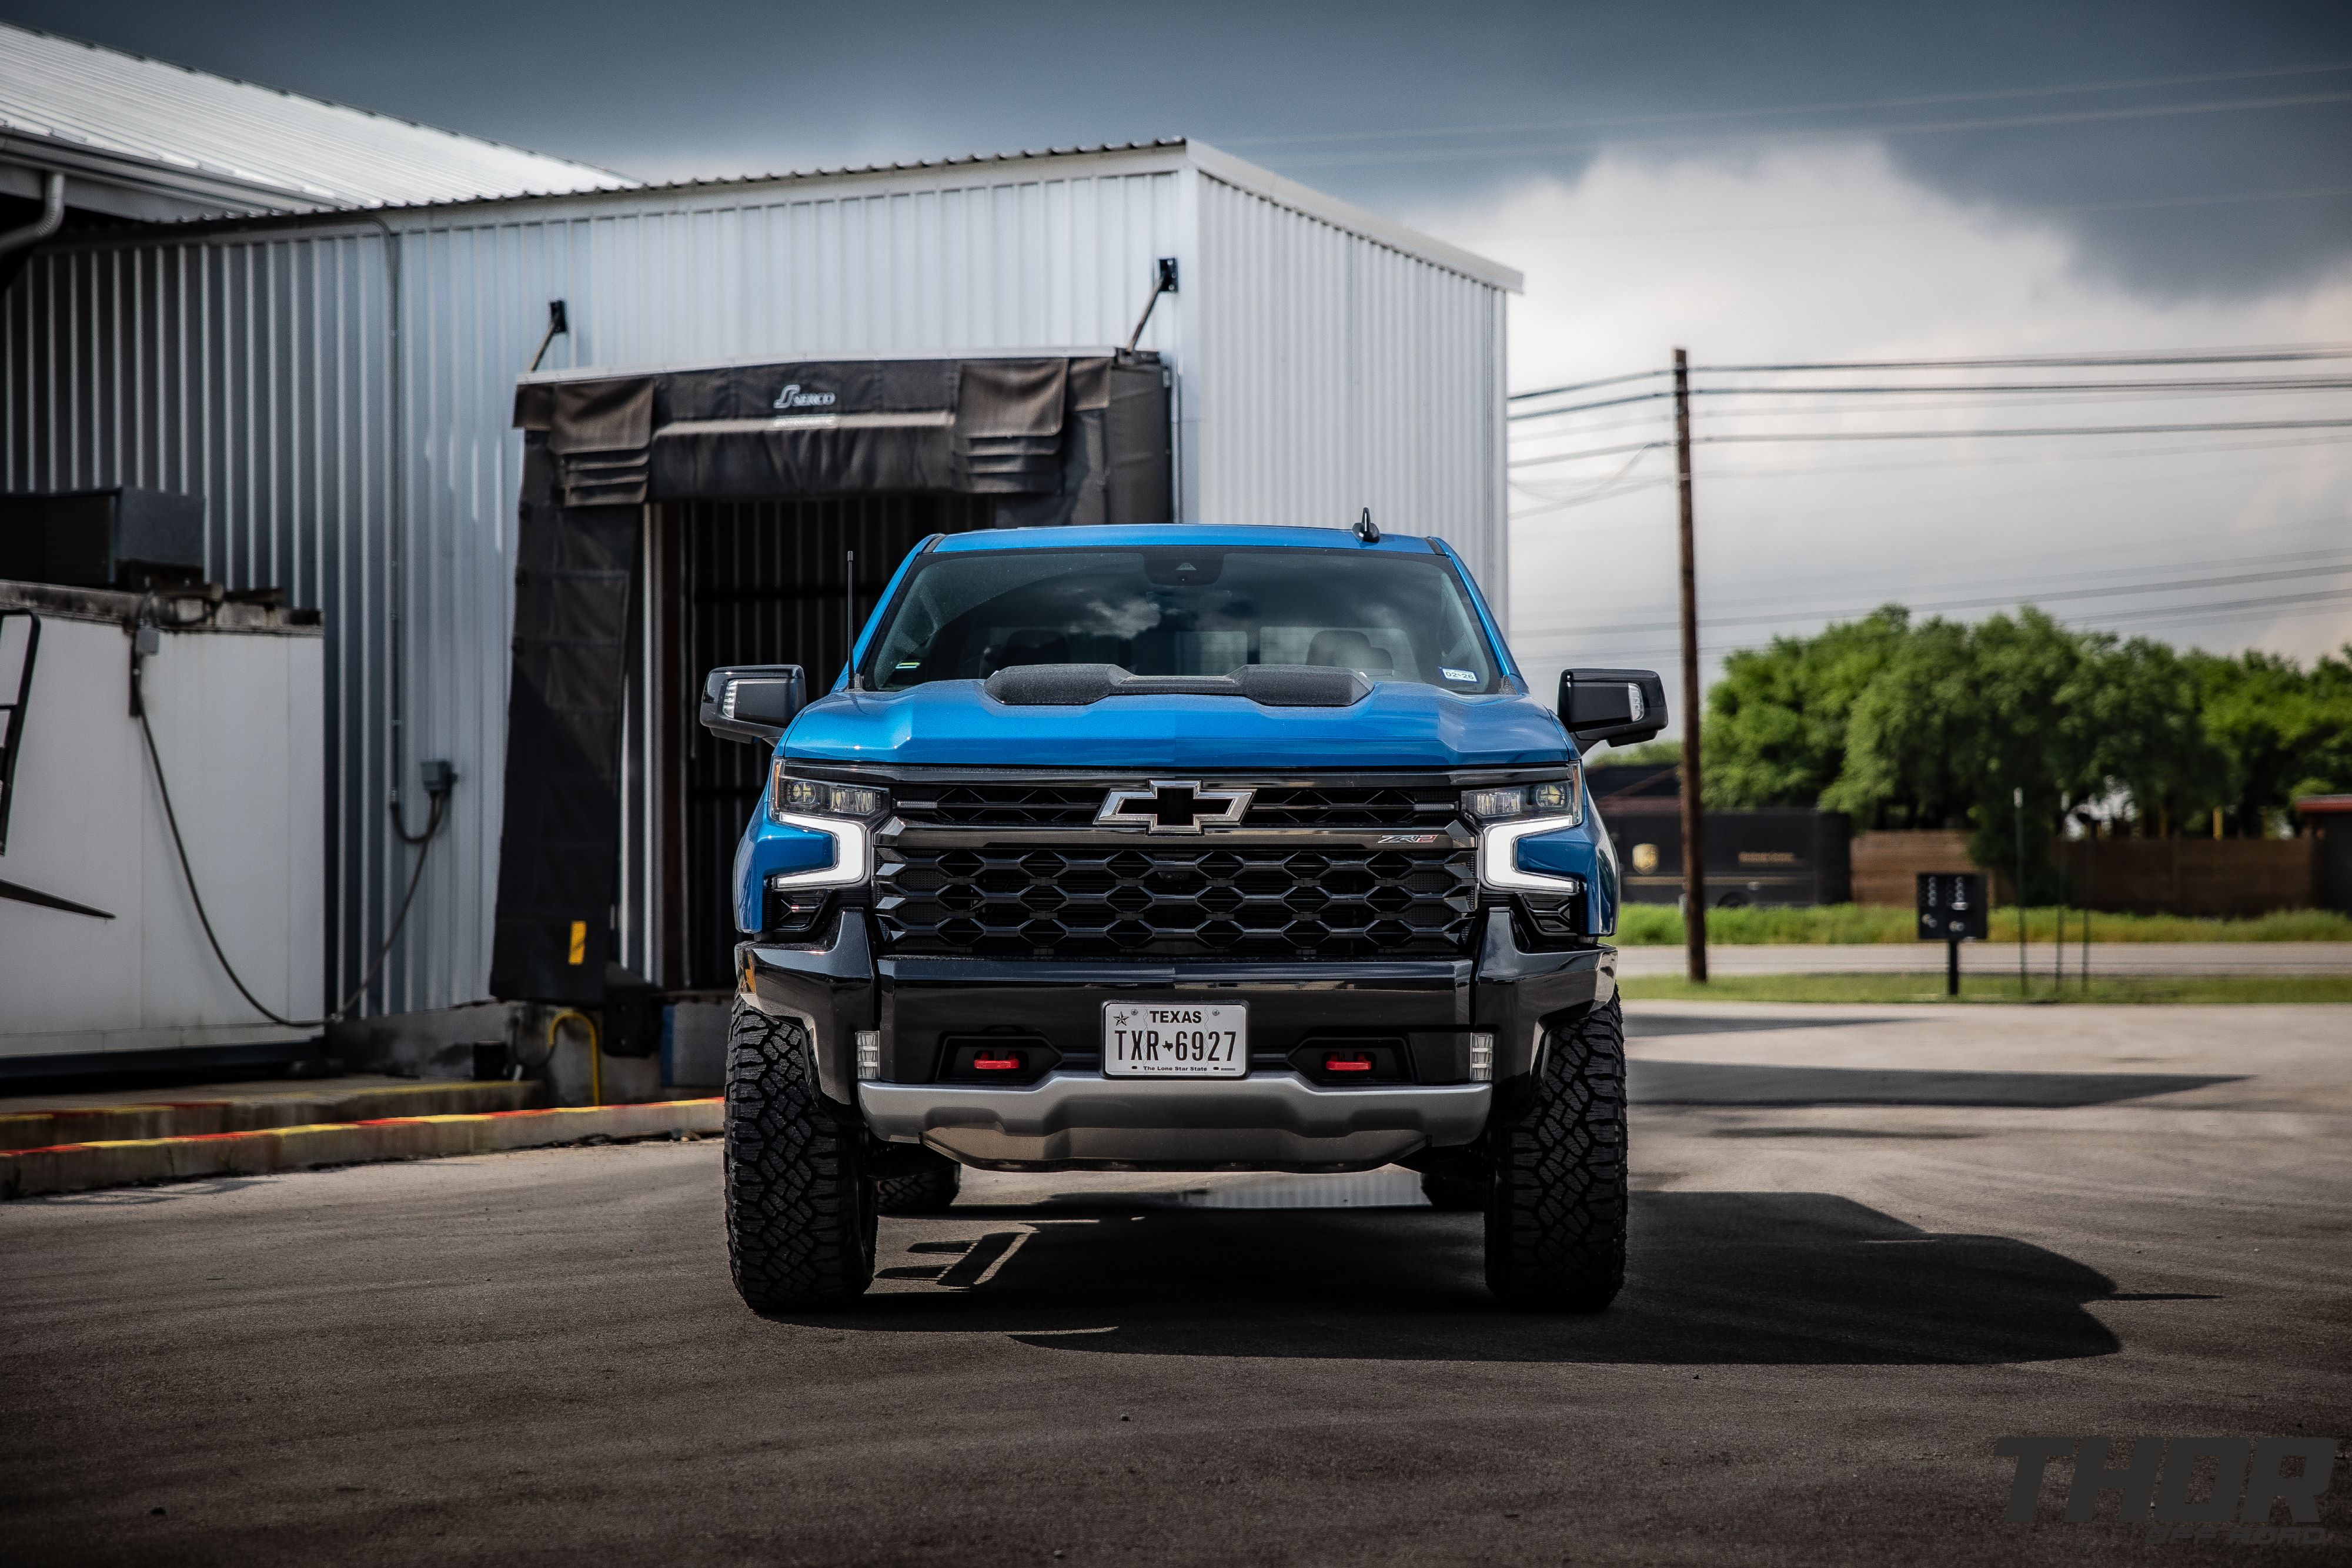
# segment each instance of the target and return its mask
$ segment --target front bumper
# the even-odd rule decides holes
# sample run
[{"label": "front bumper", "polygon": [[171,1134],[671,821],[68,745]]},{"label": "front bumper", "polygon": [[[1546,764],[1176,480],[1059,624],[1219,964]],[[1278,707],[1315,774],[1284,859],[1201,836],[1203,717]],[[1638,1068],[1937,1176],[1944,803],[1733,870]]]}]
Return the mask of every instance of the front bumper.
[{"label": "front bumper", "polygon": [[1319,1089],[1294,1072],[1270,1071],[1231,1080],[1114,1080],[1095,1072],[1057,1072],[1027,1088],[861,1082],[857,1101],[872,1131],[889,1141],[922,1144],[965,1163],[985,1167],[1336,1170],[1372,1168],[1424,1147],[1466,1145],[1485,1128],[1493,1091],[1490,1083]]},{"label": "front bumper", "polygon": [[[846,909],[820,940],[804,945],[746,944],[740,951],[748,1005],[803,1021],[810,1031],[820,1083],[827,1097],[859,1109],[877,1137],[928,1145],[968,1164],[1026,1167],[1360,1169],[1476,1139],[1496,1105],[1509,1105],[1535,1071],[1544,1031],[1614,995],[1615,949],[1596,945],[1555,951],[1524,951],[1500,911],[1487,915],[1475,958],[1318,963],[1067,963],[874,956],[866,913]],[[1102,1003],[1136,998],[1250,1005],[1253,1051],[1248,1074],[1231,1080],[1109,1080],[1098,1071]],[[940,1082],[947,1039],[1016,1030],[1053,1047],[1057,1069],[1024,1086]],[[1331,1087],[1308,1082],[1290,1061],[1303,1044],[1381,1038],[1400,1040],[1411,1081]],[[1472,1031],[1494,1036],[1494,1082],[1470,1082],[1466,1043]],[[855,1034],[871,1030],[881,1037],[879,1079],[856,1082]]]}]

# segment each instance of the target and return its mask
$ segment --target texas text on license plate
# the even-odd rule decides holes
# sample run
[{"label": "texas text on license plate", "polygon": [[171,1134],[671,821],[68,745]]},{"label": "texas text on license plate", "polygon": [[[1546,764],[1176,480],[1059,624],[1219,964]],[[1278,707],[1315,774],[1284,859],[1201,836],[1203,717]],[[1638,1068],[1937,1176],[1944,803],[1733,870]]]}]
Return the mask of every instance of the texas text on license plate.
[{"label": "texas text on license plate", "polygon": [[1246,1074],[1249,1050],[1246,1004],[1197,1005],[1113,1002],[1103,1004],[1103,1063],[1107,1076],[1237,1077]]}]

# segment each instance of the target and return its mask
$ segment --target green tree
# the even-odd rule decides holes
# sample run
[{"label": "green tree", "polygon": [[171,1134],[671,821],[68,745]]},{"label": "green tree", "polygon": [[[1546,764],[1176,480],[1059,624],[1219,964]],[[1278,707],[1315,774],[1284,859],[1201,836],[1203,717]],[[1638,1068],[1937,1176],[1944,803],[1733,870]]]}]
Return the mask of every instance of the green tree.
[{"label": "green tree", "polygon": [[1973,671],[1974,650],[1966,626],[1932,618],[1911,628],[1852,704],[1842,769],[1819,798],[1822,808],[1846,813],[1857,828],[1939,828],[1961,822],[1977,794],[1971,761],[1982,722],[1983,691]]},{"label": "green tree", "polygon": [[2340,656],[2322,656],[2308,673],[2292,659],[2253,650],[2229,657],[2193,653],[2183,659],[2198,687],[2202,727],[2224,769],[2223,799],[2229,820],[2239,833],[2261,834],[2299,793],[2352,790],[2352,644]]},{"label": "green tree", "polygon": [[2204,725],[2200,674],[2191,661],[2166,644],[2140,637],[2122,643],[2110,634],[2085,637],[2081,687],[2070,699],[2088,731],[2090,770],[2086,787],[2098,791],[2125,790],[2143,821],[2166,821],[2186,827],[2202,820],[2229,796],[2229,768]]},{"label": "green tree", "polygon": [[[1972,756],[1971,852],[1978,863],[2007,869],[2020,863],[2018,834],[2021,816],[2026,898],[2035,903],[2053,899],[2058,890],[2047,857],[2048,839],[2060,824],[2063,800],[2095,791],[2103,780],[2097,765],[2101,735],[2092,711],[2099,685],[2097,662],[2089,640],[2063,627],[2044,612],[2027,605],[2015,616],[1993,615],[1972,629],[1973,673],[1982,690]],[[2022,811],[2011,803],[2014,790],[2023,794]]]},{"label": "green tree", "polygon": [[1778,636],[1768,648],[1734,653],[1727,659],[1724,675],[1709,691],[1705,728],[1705,796],[1712,807],[1813,806],[1844,769],[1848,731],[1854,705],[1910,637],[1908,611],[1890,604],[1861,621],[1835,624],[1811,637]]}]

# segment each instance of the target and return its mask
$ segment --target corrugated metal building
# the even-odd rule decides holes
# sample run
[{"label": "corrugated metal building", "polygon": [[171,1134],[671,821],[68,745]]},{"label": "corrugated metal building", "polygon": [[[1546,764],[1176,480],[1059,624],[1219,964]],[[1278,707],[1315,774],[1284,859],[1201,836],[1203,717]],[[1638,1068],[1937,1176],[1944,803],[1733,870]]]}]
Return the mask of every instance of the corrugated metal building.
[{"label": "corrugated metal building", "polygon": [[[485,997],[497,869],[521,434],[510,427],[517,387],[562,299],[570,329],[547,344],[546,371],[772,361],[1101,350],[1126,343],[1163,256],[1176,259],[1180,287],[1157,302],[1140,342],[1172,370],[1175,511],[1181,519],[1347,525],[1368,505],[1385,530],[1444,534],[1505,607],[1505,312],[1518,274],[1275,177],[1197,142],[1171,142],[808,174],[163,227],[54,242],[31,258],[0,308],[0,486],[16,493],[130,485],[205,497],[210,571],[236,587],[276,585],[324,612],[328,635],[330,994],[341,996],[382,941],[413,861],[389,830],[395,791],[411,832],[425,822],[420,759],[451,758],[463,777],[410,916],[366,1009],[377,1014],[446,1008]],[[625,841],[620,952],[659,980],[664,963],[642,841]]]},{"label": "corrugated metal building", "polygon": [[38,199],[50,174],[69,180],[74,210],[117,218],[150,220],[352,208],[510,194],[632,187],[638,183],[609,171],[0,22],[0,198]]}]

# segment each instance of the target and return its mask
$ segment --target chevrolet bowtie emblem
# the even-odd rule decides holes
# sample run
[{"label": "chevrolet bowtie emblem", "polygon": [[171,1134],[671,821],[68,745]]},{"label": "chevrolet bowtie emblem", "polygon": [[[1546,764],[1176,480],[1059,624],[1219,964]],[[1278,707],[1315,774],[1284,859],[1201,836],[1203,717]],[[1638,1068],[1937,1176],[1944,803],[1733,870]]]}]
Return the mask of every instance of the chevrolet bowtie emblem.
[{"label": "chevrolet bowtie emblem", "polygon": [[1237,826],[1255,794],[1248,789],[1206,789],[1197,780],[1152,780],[1145,789],[1110,790],[1096,820],[1098,826],[1141,827],[1153,833],[1199,834],[1206,826]]}]

